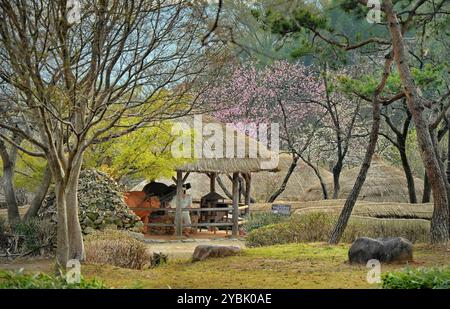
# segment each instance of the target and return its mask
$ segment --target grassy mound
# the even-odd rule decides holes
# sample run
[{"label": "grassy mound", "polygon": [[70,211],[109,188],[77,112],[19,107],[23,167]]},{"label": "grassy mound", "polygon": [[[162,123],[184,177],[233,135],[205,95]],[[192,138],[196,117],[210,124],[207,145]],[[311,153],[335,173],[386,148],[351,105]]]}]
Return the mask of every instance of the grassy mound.
[{"label": "grassy mound", "polygon": [[[246,244],[251,247],[266,246],[278,244],[308,242],[321,242],[328,241],[334,226],[337,221],[337,217],[335,214],[323,212],[310,212],[302,215],[293,216],[286,222],[269,225],[252,231],[248,235],[246,239]],[[362,236],[375,238],[382,237],[391,237],[398,236],[403,237],[413,242],[428,242],[430,224],[428,220],[411,219],[407,220],[403,219],[382,219],[366,217],[352,217],[349,222],[342,239],[343,242],[352,242],[358,237]]]}]

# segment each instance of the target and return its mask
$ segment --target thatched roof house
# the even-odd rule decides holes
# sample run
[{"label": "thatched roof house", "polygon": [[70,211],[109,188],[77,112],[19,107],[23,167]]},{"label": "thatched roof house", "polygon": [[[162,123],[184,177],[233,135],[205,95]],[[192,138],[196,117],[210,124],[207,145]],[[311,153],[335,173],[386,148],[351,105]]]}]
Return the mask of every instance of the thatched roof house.
[{"label": "thatched roof house", "polygon": [[[404,171],[385,162],[376,155],[372,161],[368,174],[359,196],[359,200],[378,202],[388,202],[409,203],[409,198],[407,184]],[[342,171],[340,182],[341,188],[338,197],[340,199],[345,199],[350,193],[359,172],[360,166]],[[300,201],[312,201],[323,200],[320,185],[313,185],[304,192],[300,197]],[[415,187],[418,200],[420,200],[423,193],[423,181],[415,177]],[[333,187],[332,178],[327,184],[328,191],[332,197]]]}]

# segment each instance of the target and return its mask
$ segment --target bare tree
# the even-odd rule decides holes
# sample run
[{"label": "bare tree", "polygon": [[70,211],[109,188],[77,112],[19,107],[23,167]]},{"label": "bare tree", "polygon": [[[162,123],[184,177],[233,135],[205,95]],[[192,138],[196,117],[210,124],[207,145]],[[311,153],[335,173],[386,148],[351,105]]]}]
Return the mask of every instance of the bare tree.
[{"label": "bare tree", "polygon": [[46,158],[54,180],[58,215],[56,264],[61,268],[65,266],[68,259],[84,259],[84,248],[78,216],[77,185],[84,153],[90,145],[118,137],[138,129],[149,122],[181,116],[195,107],[195,96],[189,93],[190,87],[207,67],[207,59],[214,59],[214,51],[205,51],[199,39],[206,32],[203,20],[197,19],[190,1],[151,1],[141,0],[119,1],[81,1],[80,20],[69,23],[67,1],[12,1],[0,0],[0,60],[3,64],[0,70],[1,81],[7,86],[8,104],[14,105],[20,115],[37,131],[36,135],[28,134],[25,130],[0,122],[0,128],[13,132],[33,145],[38,151],[27,150],[5,134],[0,133],[0,137],[24,152]]}]

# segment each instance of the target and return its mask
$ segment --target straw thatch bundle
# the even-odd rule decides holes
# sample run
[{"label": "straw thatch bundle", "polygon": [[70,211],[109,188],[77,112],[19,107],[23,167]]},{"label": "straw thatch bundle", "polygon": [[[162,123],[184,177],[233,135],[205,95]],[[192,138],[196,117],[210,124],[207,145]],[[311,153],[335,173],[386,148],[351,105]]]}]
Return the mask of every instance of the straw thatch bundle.
[{"label": "straw thatch bundle", "polygon": [[[378,157],[374,157],[369,170],[363,187],[359,195],[358,199],[367,201],[382,202],[388,202],[409,203],[409,198],[406,179],[403,170],[397,168],[384,162]],[[351,191],[360,169],[360,167],[356,167],[351,169],[345,170],[341,173],[340,184],[341,188],[338,197],[340,199],[345,199]],[[313,201],[322,199],[321,189],[319,185],[313,185],[304,192],[299,199],[302,201]],[[415,189],[419,201],[423,193],[423,181],[415,177]],[[333,187],[332,180],[326,185],[332,197]]]},{"label": "straw thatch bundle", "polygon": [[[277,171],[276,165],[272,165],[272,160],[277,154],[273,152],[264,145],[255,139],[248,136],[233,127],[218,121],[212,117],[207,115],[201,115],[192,117],[184,117],[177,120],[177,124],[183,126],[184,130],[189,128],[191,140],[193,139],[193,148],[197,150],[201,153],[201,157],[195,157],[196,153],[192,153],[194,159],[177,167],[176,170],[186,172],[204,172],[227,173],[239,172],[244,173],[263,171]],[[204,153],[210,150],[209,154]]]},{"label": "straw thatch bundle", "polygon": [[[265,201],[267,197],[271,195],[273,191],[279,187],[288,170],[292,160],[290,156],[282,153],[279,158],[278,172],[262,171],[256,173],[252,173],[252,197],[261,202]],[[292,174],[284,192],[279,197],[277,200],[289,200],[293,201],[297,200],[302,193],[313,184],[319,184],[319,181],[313,170],[303,162],[300,161]],[[209,188],[210,179],[206,174],[193,172],[189,176],[187,180],[192,185],[190,192],[194,199],[199,199],[203,196],[209,193]],[[230,193],[233,185],[226,174],[218,174]],[[324,169],[320,168],[321,176],[328,182],[332,181],[332,177],[331,173]],[[141,191],[143,187],[148,181],[143,181],[131,190]],[[216,191],[226,198],[226,195],[218,184],[216,184]],[[174,183],[172,180],[164,179],[159,180],[160,181],[169,185]],[[203,162],[202,164],[207,164]]]}]

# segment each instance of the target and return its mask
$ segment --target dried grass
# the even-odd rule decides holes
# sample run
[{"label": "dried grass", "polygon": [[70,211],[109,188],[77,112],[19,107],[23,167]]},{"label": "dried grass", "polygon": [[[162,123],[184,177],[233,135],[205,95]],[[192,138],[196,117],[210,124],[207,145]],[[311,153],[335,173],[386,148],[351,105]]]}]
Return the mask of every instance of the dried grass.
[{"label": "dried grass", "polygon": [[[372,161],[366,180],[359,196],[359,200],[379,202],[409,202],[409,198],[406,179],[404,171],[382,161],[379,157],[375,157]],[[340,199],[345,199],[351,191],[360,169],[360,167],[354,167],[354,168],[342,171],[340,182],[341,188],[338,197]],[[316,184],[307,189],[300,197],[300,201],[311,201],[322,200],[322,193],[320,185]],[[420,200],[423,193],[423,181],[415,177],[415,187],[418,200]],[[327,185],[330,197],[333,193],[333,189],[332,180]]]},{"label": "dried grass", "polygon": [[151,257],[146,245],[133,237],[125,231],[107,229],[103,231],[98,231],[87,236],[85,241],[86,261],[87,263],[98,264],[108,264],[124,268],[137,269],[143,269],[146,265],[150,263]]},{"label": "dried grass", "polygon": [[[378,218],[391,218],[414,219],[431,219],[433,210],[433,206],[431,203],[421,204],[397,203],[389,202],[377,202],[357,201],[354,207],[352,214],[354,215]],[[304,202],[285,202],[291,205],[292,214],[300,214],[319,211],[332,213],[336,214],[340,213],[346,200],[340,199],[342,200],[327,200]],[[271,212],[271,203],[259,203],[251,206],[251,212]]]},{"label": "dried grass", "polygon": [[[287,222],[266,226],[255,230],[249,233],[246,239],[247,245],[253,247],[289,243],[314,242],[321,242],[328,241],[330,237],[332,229],[337,221],[338,216],[332,213],[320,212],[310,212],[299,216],[294,216]],[[353,242],[357,237],[369,237],[373,238],[388,237],[403,237],[413,242],[428,242],[429,238],[430,222],[426,220],[418,219],[383,219],[366,217],[352,216],[345,231],[341,241],[349,243]]]}]

